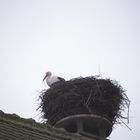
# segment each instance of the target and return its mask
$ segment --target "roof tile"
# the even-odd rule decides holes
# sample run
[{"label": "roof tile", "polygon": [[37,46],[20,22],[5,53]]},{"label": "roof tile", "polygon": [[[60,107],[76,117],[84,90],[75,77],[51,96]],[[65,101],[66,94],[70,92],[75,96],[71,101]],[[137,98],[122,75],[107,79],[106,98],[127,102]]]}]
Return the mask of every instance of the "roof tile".
[{"label": "roof tile", "polygon": [[75,134],[73,134],[63,130],[64,129],[48,128],[43,124],[35,122],[35,120],[31,119],[26,119],[22,118],[15,114],[7,114],[1,111],[0,112],[0,140],[92,140],[89,138],[85,137]]}]

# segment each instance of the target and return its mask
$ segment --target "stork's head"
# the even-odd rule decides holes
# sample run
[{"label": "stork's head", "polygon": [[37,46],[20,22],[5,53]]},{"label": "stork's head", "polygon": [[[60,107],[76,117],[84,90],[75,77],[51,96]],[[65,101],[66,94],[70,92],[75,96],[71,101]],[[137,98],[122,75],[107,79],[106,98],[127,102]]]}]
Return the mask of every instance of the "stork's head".
[{"label": "stork's head", "polygon": [[43,81],[49,76],[53,75],[52,74],[49,70],[47,73],[46,71],[46,74],[44,78],[43,77]]}]

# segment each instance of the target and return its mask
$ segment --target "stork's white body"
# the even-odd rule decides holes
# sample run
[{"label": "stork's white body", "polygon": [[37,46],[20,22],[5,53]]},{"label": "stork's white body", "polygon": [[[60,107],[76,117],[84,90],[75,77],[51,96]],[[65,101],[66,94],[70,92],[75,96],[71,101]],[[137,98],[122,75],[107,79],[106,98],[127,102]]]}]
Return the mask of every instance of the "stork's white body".
[{"label": "stork's white body", "polygon": [[60,81],[60,78],[59,80],[57,76],[51,76],[53,77],[48,76],[46,79],[46,84],[47,82],[48,86],[50,86],[55,83]]}]

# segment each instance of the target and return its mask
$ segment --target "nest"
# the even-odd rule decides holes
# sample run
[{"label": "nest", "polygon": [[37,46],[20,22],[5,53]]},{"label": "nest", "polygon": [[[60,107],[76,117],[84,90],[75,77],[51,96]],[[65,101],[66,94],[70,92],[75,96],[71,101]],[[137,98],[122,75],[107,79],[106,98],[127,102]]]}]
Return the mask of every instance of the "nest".
[{"label": "nest", "polygon": [[103,79],[99,77],[95,77],[91,76],[93,77],[87,77],[85,78],[81,77],[73,79],[70,80],[62,83],[57,83],[47,90],[43,90],[41,93],[40,98],[41,100],[40,105],[41,111],[43,114],[43,118],[47,119],[47,123],[51,125],[55,125],[56,122],[63,118],[71,115],[82,114],[94,114],[102,116],[109,120],[112,124],[119,123],[122,118],[124,118],[128,119],[128,116],[124,117],[124,115],[122,115],[122,112],[125,112],[125,109],[129,110],[129,104],[130,102],[122,87],[115,81],[108,79]]}]

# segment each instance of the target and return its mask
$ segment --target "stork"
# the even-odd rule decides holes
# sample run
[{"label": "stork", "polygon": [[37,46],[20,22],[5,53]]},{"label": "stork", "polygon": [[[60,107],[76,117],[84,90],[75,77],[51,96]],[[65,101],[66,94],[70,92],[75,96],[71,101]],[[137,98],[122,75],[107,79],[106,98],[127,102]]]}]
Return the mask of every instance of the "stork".
[{"label": "stork", "polygon": [[46,71],[46,74],[44,78],[43,77],[43,82],[46,78],[46,82],[49,87],[50,87],[54,84],[60,82],[65,82],[65,79],[62,78],[57,76],[52,76],[52,74],[49,70],[47,73]]}]

